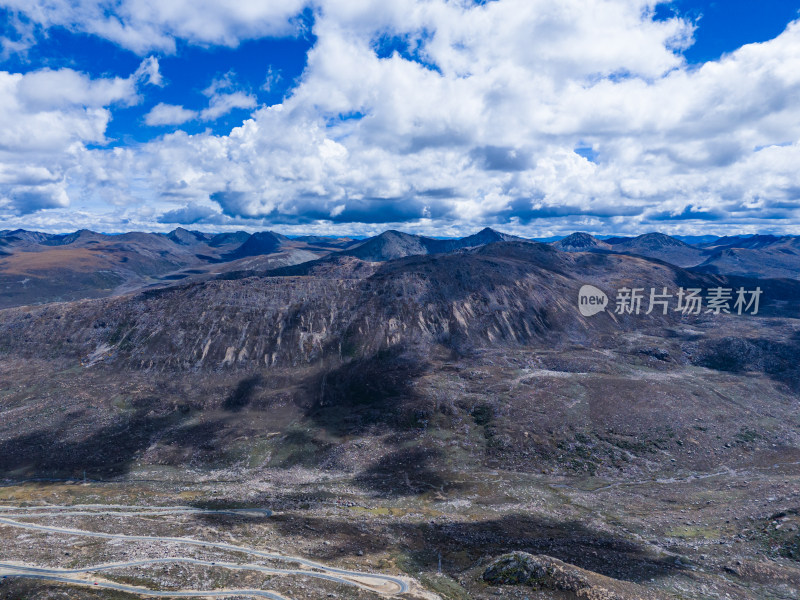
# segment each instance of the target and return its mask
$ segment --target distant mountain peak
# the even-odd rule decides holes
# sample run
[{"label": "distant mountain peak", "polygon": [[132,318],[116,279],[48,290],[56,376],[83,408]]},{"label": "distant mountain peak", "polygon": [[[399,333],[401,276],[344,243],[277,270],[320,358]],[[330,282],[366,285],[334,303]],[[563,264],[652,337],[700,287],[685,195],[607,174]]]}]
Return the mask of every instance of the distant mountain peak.
[{"label": "distant mountain peak", "polygon": [[240,258],[270,254],[277,252],[285,242],[290,241],[284,236],[271,231],[255,232],[246,239],[239,247],[225,256],[225,260],[235,260]]},{"label": "distant mountain peak", "polygon": [[562,251],[574,252],[604,250],[608,250],[612,247],[608,244],[599,240],[590,234],[583,232],[574,232],[568,236],[554,243],[553,246]]},{"label": "distant mountain peak", "polygon": [[105,235],[86,229],[81,229],[73,233],[55,236],[48,240],[49,245],[68,245],[78,243],[82,243],[100,240],[106,237]]},{"label": "distant mountain peak", "polygon": [[506,235],[492,228],[487,226],[474,235],[489,235],[498,237],[502,237]]},{"label": "distant mountain peak", "polygon": [[346,250],[346,254],[357,257],[363,260],[376,262],[395,259],[410,256],[447,253],[466,248],[472,248],[502,241],[529,241],[522,238],[497,231],[491,228],[487,227],[477,233],[458,239],[440,239],[410,234],[395,230],[388,230],[374,237],[369,238]]},{"label": "distant mountain peak", "polygon": [[626,243],[632,247],[637,247],[654,249],[666,247],[689,247],[689,245],[682,241],[665,234],[657,232],[650,232],[636,237]]},{"label": "distant mountain peak", "polygon": [[206,241],[207,236],[201,232],[188,230],[182,227],[178,227],[165,235],[166,237],[176,243],[184,245],[189,245]]},{"label": "distant mountain peak", "polygon": [[705,260],[704,251],[697,247],[688,244],[678,239],[662,233],[651,232],[632,238],[611,241],[606,240],[612,244],[612,252],[623,252],[660,260],[682,267],[691,267],[699,264]]},{"label": "distant mountain peak", "polygon": [[486,227],[477,233],[460,239],[462,246],[471,246],[484,245],[490,243],[502,241],[527,241],[520,237],[504,233],[496,230],[490,227]]},{"label": "distant mountain peak", "polygon": [[391,229],[385,231],[377,236],[375,236],[376,238],[389,237],[396,237],[406,239],[416,239],[422,237],[417,235],[404,232],[397,230]]},{"label": "distant mountain peak", "polygon": [[233,232],[219,233],[212,236],[208,243],[209,246],[216,248],[223,246],[229,246],[240,245],[247,241],[250,237],[250,234],[244,231]]}]

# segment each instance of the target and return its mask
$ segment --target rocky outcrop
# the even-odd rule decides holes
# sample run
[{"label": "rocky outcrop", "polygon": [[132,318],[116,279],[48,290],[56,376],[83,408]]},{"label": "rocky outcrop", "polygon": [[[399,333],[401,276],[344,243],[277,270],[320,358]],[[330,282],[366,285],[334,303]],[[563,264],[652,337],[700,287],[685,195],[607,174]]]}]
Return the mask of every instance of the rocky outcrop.
[{"label": "rocky outcrop", "polygon": [[560,593],[558,597],[592,600],[655,600],[663,597],[639,585],[614,579],[592,572],[545,555],[534,555],[523,552],[514,552],[499,557],[492,562],[483,573],[482,579],[491,585],[526,585],[538,590],[546,590]]}]

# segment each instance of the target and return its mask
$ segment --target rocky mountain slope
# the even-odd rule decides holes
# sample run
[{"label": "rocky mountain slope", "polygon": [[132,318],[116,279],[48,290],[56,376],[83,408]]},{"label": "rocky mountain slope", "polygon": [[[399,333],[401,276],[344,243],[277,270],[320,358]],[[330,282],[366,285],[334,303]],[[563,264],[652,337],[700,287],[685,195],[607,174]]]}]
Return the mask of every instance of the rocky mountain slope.
[{"label": "rocky mountain slope", "polygon": [[724,273],[749,277],[800,278],[800,239],[789,236],[779,238],[772,236],[755,236],[726,243],[723,241],[718,245],[706,251],[712,253],[706,260],[694,267],[694,270],[711,273]]},{"label": "rocky mountain slope", "polygon": [[[337,256],[256,276],[191,283],[112,299],[6,312],[0,338],[7,347],[24,348],[30,342],[32,352],[46,352],[54,347],[77,356],[88,356],[99,347],[107,347],[115,358],[130,366],[156,368],[219,368],[229,364],[260,365],[311,363],[332,356],[363,356],[397,346],[445,344],[455,349],[498,343],[526,344],[558,338],[561,343],[600,337],[619,328],[676,325],[682,317],[673,310],[665,317],[658,312],[647,317],[615,314],[610,310],[589,319],[576,313],[577,291],[586,282],[607,290],[610,295],[630,281],[646,290],[678,287],[762,286],[765,298],[759,313],[793,315],[794,307],[786,304],[800,284],[739,280],[690,272],[630,255],[562,253],[543,243],[507,242],[480,247],[464,253],[409,257],[370,267],[358,259]],[[23,325],[27,335],[15,343],[12,332]]]}]

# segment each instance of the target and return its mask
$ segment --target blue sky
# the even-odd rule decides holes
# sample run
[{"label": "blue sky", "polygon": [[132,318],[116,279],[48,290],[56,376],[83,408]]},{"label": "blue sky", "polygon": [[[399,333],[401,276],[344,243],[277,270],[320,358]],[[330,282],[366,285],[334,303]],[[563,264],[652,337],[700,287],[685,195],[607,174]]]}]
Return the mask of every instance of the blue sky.
[{"label": "blue sky", "polygon": [[[158,59],[165,85],[150,89],[142,102],[133,106],[123,106],[115,109],[106,134],[115,144],[143,142],[163,134],[170,126],[151,127],[144,122],[145,115],[158,103],[178,104],[193,110],[202,110],[209,102],[203,91],[215,82],[228,78],[232,86],[255,96],[258,104],[279,104],[296,84],[305,67],[306,55],[314,41],[313,34],[307,33],[289,37],[271,37],[244,40],[235,47],[198,45],[178,40],[175,52],[154,54]],[[69,68],[83,72],[94,78],[113,76],[124,77],[135,71],[142,58],[132,51],[101,37],[71,30],[65,27],[55,27],[37,35],[37,42],[24,52],[11,54],[0,64],[0,68],[12,72],[25,73],[46,68],[52,69]],[[235,109],[219,118],[207,123],[191,122],[182,124],[182,129],[190,133],[198,133],[207,129],[222,136],[250,116],[249,109]],[[5,26],[5,35],[15,36],[14,28],[10,26],[9,9],[0,12],[0,20]]]},{"label": "blue sky", "polygon": [[800,85],[800,2],[778,0],[671,1],[627,0],[497,0],[492,2],[391,0],[288,0],[278,5],[269,2],[106,0],[0,0],[0,131],[0,227],[62,231],[85,227],[106,231],[169,229],[178,225],[208,230],[273,228],[291,233],[369,234],[392,227],[438,235],[467,233],[487,225],[527,235],[556,235],[579,229],[600,233],[635,233],[658,229],[680,234],[796,231],[800,212],[800,107],[796,101]]},{"label": "blue sky", "polygon": [[698,27],[694,36],[694,43],[682,53],[690,63],[699,64],[718,59],[725,53],[732,52],[746,44],[770,40],[782,33],[788,23],[796,19],[800,8],[800,3],[789,0],[715,0],[698,1],[690,0],[676,0],[675,2],[660,4],[656,10],[656,18],[667,18],[676,15],[695,21]]}]

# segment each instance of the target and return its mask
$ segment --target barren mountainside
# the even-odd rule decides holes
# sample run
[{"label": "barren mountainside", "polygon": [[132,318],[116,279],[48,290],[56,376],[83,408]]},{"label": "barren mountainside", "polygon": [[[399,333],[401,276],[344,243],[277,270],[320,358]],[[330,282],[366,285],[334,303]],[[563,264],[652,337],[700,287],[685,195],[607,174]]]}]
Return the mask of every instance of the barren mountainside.
[{"label": "barren mountainside", "polygon": [[[481,247],[465,253],[410,257],[371,266],[356,259],[329,258],[256,276],[200,282],[102,300],[5,311],[0,336],[3,349],[22,352],[65,353],[86,358],[102,349],[102,358],[138,368],[216,369],[222,366],[283,365],[366,355],[391,347],[441,344],[456,350],[495,344],[523,345],[554,340],[561,344],[601,337],[619,329],[677,324],[678,315],[614,315],[612,306],[606,313],[587,319],[576,313],[577,291],[585,282],[596,285],[610,294],[631,280],[642,288],[735,286],[742,281],[697,274],[632,256],[561,253],[546,244],[507,242]],[[796,309],[783,305],[800,284],[774,282],[767,287],[761,315]]]}]

